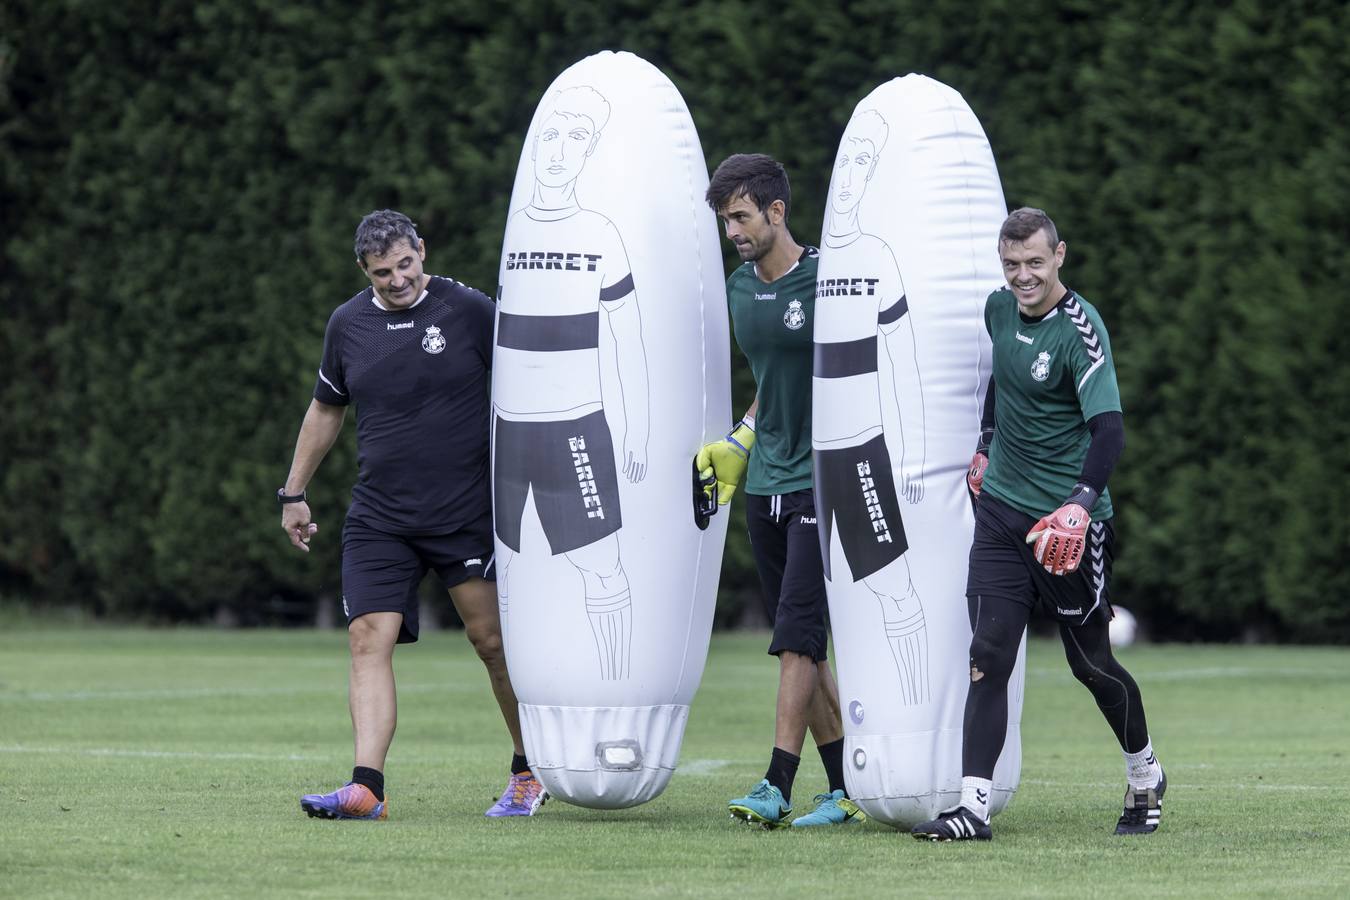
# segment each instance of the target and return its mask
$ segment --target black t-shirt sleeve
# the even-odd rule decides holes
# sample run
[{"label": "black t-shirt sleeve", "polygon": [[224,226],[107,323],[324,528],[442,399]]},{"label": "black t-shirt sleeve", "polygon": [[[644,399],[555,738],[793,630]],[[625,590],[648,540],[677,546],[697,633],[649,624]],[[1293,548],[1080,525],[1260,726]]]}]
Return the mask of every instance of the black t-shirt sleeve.
[{"label": "black t-shirt sleeve", "polygon": [[322,403],[338,406],[347,406],[350,401],[342,355],[342,347],[346,317],[343,314],[345,305],[336,309],[330,318],[325,333],[323,353],[313,395],[315,399]]},{"label": "black t-shirt sleeve", "polygon": [[464,304],[466,311],[466,319],[473,345],[481,357],[486,368],[491,369],[492,365],[495,315],[495,304],[491,298],[479,291],[472,289],[466,289],[467,296]]}]

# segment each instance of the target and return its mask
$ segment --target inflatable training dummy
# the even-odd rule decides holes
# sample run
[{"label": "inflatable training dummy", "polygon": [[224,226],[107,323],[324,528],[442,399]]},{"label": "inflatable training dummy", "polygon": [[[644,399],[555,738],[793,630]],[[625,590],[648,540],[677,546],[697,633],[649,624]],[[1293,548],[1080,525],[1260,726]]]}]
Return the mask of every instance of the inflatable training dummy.
[{"label": "inflatable training dummy", "polygon": [[[990,370],[990,344],[983,325],[983,301],[1002,281],[996,241],[1006,210],[996,167],[981,125],[956,90],[913,73],[878,87],[856,106],[836,153],[821,243],[814,330],[813,431],[815,490],[845,730],[845,773],[850,796],[871,816],[897,827],[915,825],[960,801],[963,710],[969,679],[970,627],[964,589],[974,520],[964,476],[979,433],[981,408]],[[1023,648],[1010,683],[1009,736],[995,773],[991,811],[1002,810],[1016,788],[1020,770],[1020,715],[1025,666]]]},{"label": "inflatable training dummy", "polygon": [[678,91],[659,70],[630,53],[601,52],[572,65],[549,86],[535,111],[518,166],[502,253],[493,380],[493,479],[498,586],[508,667],[520,706],[527,758],[550,794],[580,806],[603,808],[633,807],[661,793],[676,766],[688,711],[706,660],[727,518],[696,516],[690,461],[701,445],[720,436],[730,418],[729,341],[722,262],[714,217],[706,204],[707,170],[694,124]]}]

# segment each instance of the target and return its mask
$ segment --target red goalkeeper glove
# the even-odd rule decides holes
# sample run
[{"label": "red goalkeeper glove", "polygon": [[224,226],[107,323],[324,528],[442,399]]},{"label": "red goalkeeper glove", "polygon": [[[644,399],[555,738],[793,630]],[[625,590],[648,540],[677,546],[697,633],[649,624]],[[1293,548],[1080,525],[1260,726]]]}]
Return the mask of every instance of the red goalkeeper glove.
[{"label": "red goalkeeper glove", "polygon": [[1084,506],[1075,502],[1067,502],[1051,514],[1040,519],[1027,535],[1026,542],[1034,545],[1033,552],[1035,558],[1051,575],[1063,575],[1075,572],[1081,562],[1090,515]]},{"label": "red goalkeeper glove", "polygon": [[968,488],[978,501],[982,488],[983,478],[989,462],[987,454],[978,450],[973,457],[967,475]]}]

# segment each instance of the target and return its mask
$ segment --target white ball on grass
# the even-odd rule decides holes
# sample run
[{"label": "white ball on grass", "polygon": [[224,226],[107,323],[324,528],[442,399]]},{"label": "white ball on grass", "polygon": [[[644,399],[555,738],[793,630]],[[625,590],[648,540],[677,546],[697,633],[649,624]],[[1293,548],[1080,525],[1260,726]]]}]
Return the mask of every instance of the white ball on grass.
[{"label": "white ball on grass", "polygon": [[1136,617],[1126,608],[1113,605],[1114,616],[1109,623],[1109,637],[1111,645],[1118,648],[1128,647],[1135,641],[1138,628]]}]

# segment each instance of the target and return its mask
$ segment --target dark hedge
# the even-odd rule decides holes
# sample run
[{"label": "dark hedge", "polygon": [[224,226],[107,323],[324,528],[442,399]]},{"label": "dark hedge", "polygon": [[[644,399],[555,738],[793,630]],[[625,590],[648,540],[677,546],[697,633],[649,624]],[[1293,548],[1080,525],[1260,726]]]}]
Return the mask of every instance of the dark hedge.
[{"label": "dark hedge", "polygon": [[[957,87],[985,123],[1011,204],[1045,206],[1071,247],[1064,279],[1098,305],[1112,333],[1126,411],[1128,447],[1111,485],[1120,509],[1116,598],[1148,619],[1155,637],[1350,641],[1346,464],[1340,461],[1350,429],[1350,372],[1341,285],[1350,233],[1349,5],[1342,2],[1175,4],[1160,2],[803,2],[541,3],[344,3],[12,0],[0,12],[0,367],[0,589],[40,604],[80,604],[101,613],[162,619],[302,617],[337,594],[337,538],[355,463],[350,426],[311,486],[322,534],[304,558],[281,535],[273,493],[284,477],[331,309],[363,284],[348,250],[355,221],[373,207],[401,207],[421,224],[434,270],[491,289],[520,141],[542,89],[566,65],[601,48],[628,48],[665,70],[690,103],[710,167],[733,151],[771,152],[793,173],[795,236],[814,243],[837,135],[857,99],[891,76],[919,70]],[[738,620],[757,591],[737,506],[718,612],[722,624]],[[743,408],[753,388],[738,361],[735,408]]]}]

